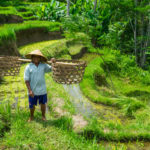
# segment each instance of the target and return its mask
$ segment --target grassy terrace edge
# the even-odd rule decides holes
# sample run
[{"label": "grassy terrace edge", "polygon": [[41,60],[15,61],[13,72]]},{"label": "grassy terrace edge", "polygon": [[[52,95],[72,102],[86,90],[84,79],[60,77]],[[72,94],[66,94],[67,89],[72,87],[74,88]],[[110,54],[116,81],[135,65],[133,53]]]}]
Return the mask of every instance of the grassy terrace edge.
[{"label": "grassy terrace edge", "polygon": [[45,28],[47,32],[58,31],[60,30],[60,25],[62,25],[58,22],[41,21],[40,21],[25,21],[24,23],[16,24],[8,24],[1,26],[0,27],[0,45],[3,45],[5,41],[7,43],[9,41],[16,40],[16,32],[18,32],[22,30],[25,30],[35,28]]},{"label": "grassy terrace edge", "polygon": [[[117,62],[115,58],[119,58],[120,63],[118,65],[122,65],[122,62],[127,61],[131,63],[134,60],[126,56],[121,56],[121,54],[114,50],[108,50],[106,49],[99,51],[104,54],[102,60],[102,57],[98,56],[88,63],[88,66],[86,67],[84,76],[83,80],[80,84],[81,89],[84,95],[91,101],[98,104],[102,104],[108,106],[116,107],[119,112],[122,112],[124,117],[130,119],[123,124],[118,122],[113,122],[113,120],[107,120],[99,118],[95,118],[91,121],[89,125],[82,134],[84,136],[88,139],[96,139],[99,141],[103,140],[106,141],[120,141],[124,142],[135,141],[150,141],[150,134],[149,130],[150,118],[149,112],[150,108],[145,102],[138,98],[128,97],[124,95],[127,91],[137,90],[139,88],[146,91],[150,87],[148,82],[142,81],[142,77],[140,74],[141,69],[133,64],[134,72],[129,72],[129,68],[128,66],[126,77],[124,74],[124,78],[130,76],[130,80],[135,79],[130,84],[136,85],[139,81],[141,86],[137,87],[131,86],[129,89],[129,84],[121,82],[122,88],[120,90],[124,90],[123,85],[127,88],[126,92],[122,93],[121,94],[117,88],[117,92],[113,95],[109,94],[103,95],[95,81],[94,74],[95,72],[106,76],[106,79],[111,78],[106,74],[106,70],[103,69],[104,61],[107,65],[108,68],[110,63],[112,68]],[[123,75],[123,65],[121,69],[118,76],[114,70],[111,70],[110,72],[112,79],[116,81],[115,78],[117,75],[118,81]],[[144,78],[148,77],[150,74],[145,71],[141,71],[147,73],[147,74]],[[115,82],[115,87],[120,84]],[[109,87],[102,85],[100,85],[105,87],[105,89]],[[138,77],[136,74],[139,74]],[[136,79],[134,75],[136,75]],[[121,86],[118,86],[120,88]],[[110,85],[110,80],[109,83]]]}]

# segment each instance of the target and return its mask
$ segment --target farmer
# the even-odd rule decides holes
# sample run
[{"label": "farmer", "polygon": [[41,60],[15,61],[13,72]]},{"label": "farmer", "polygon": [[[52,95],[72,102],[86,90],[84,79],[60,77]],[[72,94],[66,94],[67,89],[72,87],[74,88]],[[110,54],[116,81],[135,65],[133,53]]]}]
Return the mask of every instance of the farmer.
[{"label": "farmer", "polygon": [[[28,121],[29,122],[33,120],[35,108],[35,105],[37,105],[37,101],[39,101],[40,106],[41,104],[42,120],[45,121],[46,121],[45,113],[46,111],[47,96],[47,92],[46,87],[44,74],[47,72],[51,72],[52,70],[51,66],[45,63],[42,63],[47,61],[47,58],[39,51],[41,50],[35,50],[30,53],[26,55],[26,58],[28,58],[32,60],[32,61],[30,64],[26,66],[24,73],[24,79],[28,90],[29,102],[30,113],[30,117]],[[51,60],[52,63],[56,61],[55,60],[53,57]]]}]

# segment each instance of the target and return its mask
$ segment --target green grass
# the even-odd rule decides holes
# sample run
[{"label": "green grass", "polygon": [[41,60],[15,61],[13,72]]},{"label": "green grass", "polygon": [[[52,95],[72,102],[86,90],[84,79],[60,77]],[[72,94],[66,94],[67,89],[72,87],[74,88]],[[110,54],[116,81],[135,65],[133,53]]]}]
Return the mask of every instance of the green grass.
[{"label": "green grass", "polygon": [[70,55],[75,55],[79,53],[80,53],[81,49],[85,47],[84,46],[83,44],[74,44],[76,45],[72,45],[69,47],[69,51]]},{"label": "green grass", "polygon": [[[19,16],[23,18],[23,20],[34,20],[38,19],[34,16],[33,11],[32,11],[27,7],[22,6],[14,7],[11,6],[7,7],[0,7],[0,14],[4,15],[3,16],[2,20],[3,19],[7,17],[8,19],[8,16],[15,15]],[[24,10],[24,12],[19,12],[22,10]]]},{"label": "green grass", "polygon": [[30,16],[28,17],[23,17],[24,21],[35,20],[37,20],[37,17],[35,16]]},{"label": "green grass", "polygon": [[21,69],[20,70],[20,74],[17,76],[3,77],[3,80],[1,84],[0,85],[0,96],[4,103],[9,100],[11,105],[12,104],[15,102],[15,98],[21,99],[20,100],[19,105],[22,107],[27,107],[27,101],[22,100],[25,98],[27,98],[27,91],[23,78],[24,73],[25,65],[22,65]]},{"label": "green grass", "polygon": [[[19,104],[17,109],[7,114],[11,114],[11,120],[5,116],[6,122],[0,119],[3,125],[0,128],[5,129],[7,120],[11,125],[10,131],[4,131],[3,137],[0,141],[0,148],[11,149],[9,148],[20,149],[89,149],[93,150],[100,149],[120,149],[124,150],[131,146],[132,148],[132,143],[117,143],[120,141],[124,141],[150,140],[149,127],[150,122],[149,107],[142,97],[134,98],[126,96],[127,94],[135,90],[145,91],[148,86],[140,81],[133,82],[127,78],[123,78],[122,75],[118,75],[112,68],[111,74],[116,92],[113,91],[109,76],[101,63],[104,62],[95,54],[90,53],[83,56],[82,60],[86,60],[88,63],[83,81],[80,85],[85,96],[89,97],[90,100],[97,103],[97,107],[101,103],[112,106],[116,106],[118,114],[113,113],[114,108],[110,106],[110,113],[103,115],[103,113],[95,119],[89,119],[90,123],[86,129],[79,135],[78,135],[72,131],[72,122],[71,115],[75,113],[74,108],[69,99],[70,98],[61,84],[55,83],[50,73],[46,75],[46,82],[47,86],[50,112],[47,114],[48,122],[44,124],[41,120],[41,114],[38,108],[36,110],[35,117],[35,121],[30,124],[26,122],[29,116],[27,92],[23,79],[23,72],[26,65],[22,65],[20,75],[17,77],[5,77],[3,82],[0,85],[1,93],[6,101],[10,95],[11,104],[13,103],[15,97],[20,97],[25,96]],[[49,57],[57,50],[56,47],[63,47],[64,39],[58,40],[41,42],[22,47],[20,50],[21,54],[23,55],[37,48],[40,49],[45,49],[49,51],[46,56]],[[70,115],[58,118],[54,115],[53,110],[54,106],[52,101],[58,98],[62,98],[65,103],[63,109],[69,112]],[[109,86],[96,86],[93,74],[95,71],[105,76]],[[111,54],[106,56],[105,60],[110,62],[113,57]],[[142,142],[137,143],[138,147],[142,147]],[[109,142],[107,143],[98,140],[105,140]],[[66,55],[60,55],[59,59]],[[105,114],[106,109],[102,108]],[[60,50],[57,56],[62,52]],[[110,141],[118,141],[116,143]],[[111,115],[108,118],[107,115]],[[143,92],[143,97],[145,97]]]},{"label": "green grass", "polygon": [[36,18],[35,13],[36,9],[38,9],[38,4],[37,6],[32,4],[32,3],[30,4],[25,4],[17,6],[12,6],[2,7],[1,5],[0,10],[0,14],[3,14],[3,18],[8,16],[11,15],[17,15],[23,18],[24,21],[31,20],[37,20],[37,16]]},{"label": "green grass", "polygon": [[25,12],[29,10],[30,9],[26,6],[18,6],[16,7],[15,7],[18,12]]},{"label": "green grass", "polygon": [[[41,121],[41,114],[40,109],[36,108],[35,116],[36,120],[31,123],[26,123],[29,116],[29,112],[27,99],[27,90],[24,83],[23,78],[23,74],[26,64],[21,66],[21,70],[19,76],[15,77],[5,77],[0,85],[1,93],[7,93],[6,97],[3,100],[4,103],[10,95],[12,98],[10,104],[13,104],[14,100],[14,97],[19,97],[19,100],[21,100],[18,105],[18,109],[12,110],[9,114],[7,110],[6,113],[10,115],[11,119],[7,118],[3,116],[5,120],[7,119],[8,121],[4,121],[0,118],[0,122],[3,122],[0,129],[5,129],[9,124],[10,131],[4,131],[3,138],[0,138],[0,149],[3,148],[11,149],[9,148],[20,149],[48,149],[46,150],[53,149],[73,149],[71,150],[78,149],[98,149],[99,146],[91,141],[85,140],[85,138],[76,134],[72,130],[72,120],[69,116],[65,116],[60,118],[56,118],[51,111],[46,115],[48,120],[46,124]],[[74,113],[74,109],[71,104],[69,100],[69,95],[66,93],[61,84],[57,84],[52,80],[51,73],[46,75],[46,79],[48,94],[49,102],[48,105],[52,108],[51,101],[53,97],[53,102],[57,98],[61,98],[65,100],[64,110],[68,111],[72,114]],[[5,112],[4,107],[0,112],[0,115]],[[22,95],[25,98],[21,99]],[[18,92],[16,93],[16,89]]]},{"label": "green grass", "polygon": [[27,54],[36,49],[42,50],[40,51],[49,59],[53,57],[67,59],[71,59],[70,55],[67,52],[67,47],[65,45],[65,41],[67,40],[62,39],[60,40],[54,40],[39,42],[27,45],[27,46],[20,47],[19,50],[20,54],[24,57]]},{"label": "green grass", "polygon": [[67,41],[68,42],[70,41],[65,39],[59,39],[61,40],[56,40],[40,42],[36,43],[30,44],[27,46],[20,47],[19,50],[20,54],[24,56],[25,55],[30,52],[36,49],[40,49],[43,54],[49,59],[53,57],[57,58],[61,57],[62,58],[71,59],[70,53],[74,54],[74,55],[80,52],[81,50],[84,46],[83,44],[80,44],[77,42],[72,45],[71,44],[67,45]]},{"label": "green grass", "polygon": [[[89,58],[91,54],[88,55],[82,59],[84,60],[89,59],[87,69],[86,67],[83,80],[80,84],[81,89],[85,96],[90,100],[98,105],[102,104],[112,106],[113,111],[113,107],[117,107],[120,112],[124,114],[122,118],[123,122],[117,121],[115,119],[109,120],[105,120],[105,116],[104,118],[99,117],[92,121],[91,123],[83,133],[86,138],[95,138],[95,135],[97,140],[119,141],[146,140],[150,140],[149,128],[150,120],[149,109],[150,111],[149,98],[149,80],[146,80],[150,75],[149,73],[143,70],[143,71],[134,64],[133,58],[131,59],[124,55],[124,56],[115,51],[105,49],[98,51],[104,54],[103,57],[97,56],[91,60]],[[104,79],[106,80],[107,84],[101,85]],[[96,84],[99,79],[100,85]],[[145,80],[142,74],[145,74]],[[98,78],[94,78],[96,74]]]},{"label": "green grass", "polygon": [[53,43],[42,48],[41,50],[45,56],[47,56],[49,58],[55,57],[56,58],[60,57],[62,55],[69,55],[68,48],[66,44],[67,40],[65,39],[61,39],[63,40],[59,40],[55,43]]},{"label": "green grass", "polygon": [[[93,131],[93,139],[95,136],[97,140],[102,139],[110,141],[121,141],[125,140],[128,141],[133,140],[137,140],[142,138],[149,141],[149,125],[150,121],[149,108],[146,103],[138,99],[130,97],[128,97],[123,93],[129,92],[135,85],[136,89],[143,87],[142,86],[146,88],[147,86],[140,83],[141,87],[137,86],[136,82],[126,84],[126,78],[117,77],[115,72],[111,71],[111,78],[113,79],[116,92],[113,91],[109,76],[106,71],[101,68],[103,62],[102,59],[95,54],[90,54],[84,56],[82,60],[88,60],[88,66],[85,71],[84,79],[80,85],[84,95],[94,102],[99,103],[103,103],[103,104],[117,107],[119,111],[123,113],[123,119],[126,124],[124,124],[118,120],[109,120],[107,121],[103,118],[97,118],[98,122],[95,126],[91,123],[84,132],[84,136],[87,137],[86,133],[87,134],[91,134]],[[68,96],[63,89],[61,85],[55,83],[50,76],[47,76],[47,82],[53,86],[48,87],[49,91],[51,91],[52,95],[49,95],[49,98],[63,98],[68,102]],[[93,77],[95,70],[100,73],[106,76],[107,81],[110,86],[97,86]],[[61,40],[64,44],[64,39],[60,40],[51,43],[47,42],[43,42],[35,45],[39,47],[50,47],[50,49],[53,53],[57,50],[52,48],[55,47],[59,42],[62,46]],[[74,113],[73,106],[69,103],[66,103],[64,108],[66,108],[72,113]],[[108,55],[109,59],[105,57],[105,61],[109,60],[113,57]],[[28,49],[33,46],[34,48],[34,45],[29,45]],[[27,51],[22,49],[22,53],[23,51],[27,54]],[[118,88],[123,84],[123,88]],[[103,132],[107,129],[108,133]],[[95,58],[93,61],[91,57]],[[50,108],[51,107],[51,103],[49,103]],[[50,51],[47,56],[53,56],[49,55]],[[54,90],[58,88],[58,91]],[[142,127],[140,126],[142,122]]]},{"label": "green grass", "polygon": [[[65,110],[71,114],[75,114],[75,108],[74,108],[72,103],[70,101],[70,96],[65,90],[62,84],[59,84],[55,82],[50,74],[47,74],[46,76],[47,84],[47,88],[49,92],[49,94],[48,95],[50,100],[53,99],[53,100],[58,99],[62,99],[64,101],[64,105],[63,108]],[[49,101],[48,106],[53,109],[52,106],[54,107],[56,107],[52,105],[51,101]]]},{"label": "green grass", "polygon": [[0,14],[8,14],[6,15],[11,14],[15,14],[15,15],[19,14],[15,8],[15,7],[10,6],[6,7],[1,7],[0,5]]},{"label": "green grass", "polygon": [[33,12],[31,11],[28,11],[24,12],[20,12],[20,14],[24,17],[28,17],[33,16]]},{"label": "green grass", "polygon": [[0,27],[0,45],[4,44],[6,41],[6,43],[12,40],[15,40],[16,39],[16,35],[15,32],[17,32],[21,30],[24,30],[34,28],[42,28],[40,27],[46,28],[47,31],[59,31],[60,25],[61,24],[56,22],[40,21],[25,21],[24,23],[16,24],[5,24],[5,25]]},{"label": "green grass", "polygon": [[10,119],[11,109],[9,105],[9,103],[4,105],[2,104],[1,103],[0,112],[0,138],[4,136],[4,133],[10,130]]},{"label": "green grass", "polygon": [[4,147],[8,149],[12,148],[17,149],[38,149],[47,150],[51,149],[56,150],[64,149],[62,150],[69,149],[76,150],[83,149],[98,149],[98,147],[96,144],[92,144],[92,142],[86,140],[82,137],[79,137],[74,133],[70,131],[70,133],[65,127],[68,123],[66,122],[70,119],[64,117],[57,119],[51,117],[47,122],[48,123],[44,123],[39,119],[39,114],[36,114],[36,117],[38,117],[35,122],[29,123],[25,122],[28,118],[28,112],[26,111],[21,111],[16,113],[12,119],[11,124],[11,132],[6,133],[4,138],[0,139],[1,143],[0,147]]},{"label": "green grass", "polygon": [[49,41],[44,41],[30,44],[26,45],[28,46],[23,46],[19,48],[19,51],[22,56],[26,55],[27,54],[36,49],[38,49],[42,50],[43,48],[48,46],[54,43],[57,43],[62,40],[51,40]]}]

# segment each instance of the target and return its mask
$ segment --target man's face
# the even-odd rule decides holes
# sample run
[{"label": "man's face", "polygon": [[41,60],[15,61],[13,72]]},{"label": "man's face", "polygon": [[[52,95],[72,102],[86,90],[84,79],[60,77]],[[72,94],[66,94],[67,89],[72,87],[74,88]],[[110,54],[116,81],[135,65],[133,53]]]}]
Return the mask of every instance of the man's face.
[{"label": "man's face", "polygon": [[39,63],[41,61],[41,57],[39,56],[33,55],[32,58],[33,63]]}]

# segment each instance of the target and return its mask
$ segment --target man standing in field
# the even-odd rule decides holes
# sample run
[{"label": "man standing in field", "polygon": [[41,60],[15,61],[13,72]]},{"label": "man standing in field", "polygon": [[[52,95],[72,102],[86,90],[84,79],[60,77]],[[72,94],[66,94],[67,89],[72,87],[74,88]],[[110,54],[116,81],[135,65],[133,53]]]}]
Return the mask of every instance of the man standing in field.
[{"label": "man standing in field", "polygon": [[[45,63],[41,63],[47,61],[47,58],[39,51],[41,50],[35,50],[30,53],[26,55],[26,58],[28,58],[32,60],[32,62],[28,65],[26,67],[24,73],[24,79],[28,90],[29,102],[30,113],[30,117],[28,121],[29,122],[33,120],[35,108],[35,105],[37,105],[37,101],[39,101],[40,106],[41,104],[42,120],[45,121],[46,121],[45,112],[46,112],[47,94],[46,86],[45,82],[45,78],[44,76],[46,72],[50,72],[52,71],[52,67],[49,65]],[[55,59],[53,58],[50,60],[53,62],[55,62]]]}]

